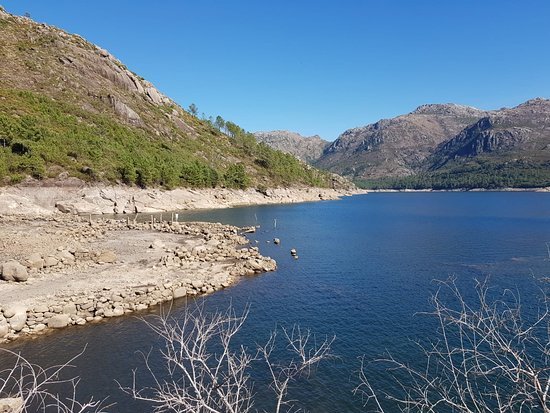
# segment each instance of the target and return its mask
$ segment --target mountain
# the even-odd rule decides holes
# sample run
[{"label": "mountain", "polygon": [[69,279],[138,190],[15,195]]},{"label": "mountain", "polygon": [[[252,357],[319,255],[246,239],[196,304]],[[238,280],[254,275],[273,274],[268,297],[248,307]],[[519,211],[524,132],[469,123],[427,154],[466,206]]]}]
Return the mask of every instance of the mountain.
[{"label": "mountain", "polygon": [[463,162],[469,158],[488,158],[496,156],[511,158],[521,158],[525,160],[548,160],[550,153],[544,153],[550,151],[550,101],[545,99],[537,98],[528,101],[514,108],[495,111],[464,129],[456,136],[438,147],[430,160],[432,164],[429,168],[436,170],[454,163]]},{"label": "mountain", "polygon": [[255,132],[254,135],[258,141],[263,143],[275,149],[291,154],[300,159],[308,163],[312,163],[321,157],[325,148],[329,145],[328,141],[324,140],[318,135],[306,137],[294,132],[278,130],[277,131],[263,132]]},{"label": "mountain", "polygon": [[130,70],[107,51],[87,41],[79,35],[71,34],[52,26],[37,23],[28,18],[11,15],[0,8],[0,185],[15,184],[30,177],[43,182],[67,175],[91,182],[117,182],[131,185],[172,187],[181,186],[206,187],[216,186],[239,187],[251,186],[264,187],[295,184],[325,186],[331,185],[331,177],[288,155],[259,146],[253,136],[229,121],[225,133],[208,121],[200,119],[185,110],[143,78]]},{"label": "mountain", "polygon": [[325,150],[322,156],[314,165],[356,179],[377,179],[413,175],[419,170],[438,145],[452,138],[467,126],[484,116],[486,112],[471,107],[452,104],[432,104],[421,106],[408,114],[389,119],[384,119],[366,126],[347,130]]},{"label": "mountain", "polygon": [[453,186],[472,187],[541,187],[550,186],[550,99],[535,98],[510,109],[506,108],[492,112],[466,128],[450,140],[439,145],[426,162],[427,176],[428,174],[435,185],[442,185],[443,181],[449,181]]},{"label": "mountain", "polygon": [[489,111],[453,104],[434,104],[421,106],[411,113],[346,131],[326,149],[315,165],[351,178],[368,187],[379,188],[466,188],[537,187],[550,186],[550,100],[536,98],[515,107]]}]

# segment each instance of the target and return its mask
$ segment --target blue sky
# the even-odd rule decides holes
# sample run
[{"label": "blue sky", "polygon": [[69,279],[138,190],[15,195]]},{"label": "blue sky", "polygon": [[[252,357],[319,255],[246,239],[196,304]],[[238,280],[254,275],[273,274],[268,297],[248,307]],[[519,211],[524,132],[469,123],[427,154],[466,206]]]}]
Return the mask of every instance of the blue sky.
[{"label": "blue sky", "polygon": [[152,82],[163,92],[185,107],[194,102],[207,115],[220,115],[250,131],[284,129],[308,135],[318,134],[331,141],[345,130],[411,111],[420,104],[453,102],[489,109],[516,105],[532,97],[550,97],[550,0],[393,0],[270,0],[178,0],[153,1],[131,0],[0,0],[8,11],[17,14],[30,13],[33,19],[55,25],[80,35],[108,50],[134,71]]}]

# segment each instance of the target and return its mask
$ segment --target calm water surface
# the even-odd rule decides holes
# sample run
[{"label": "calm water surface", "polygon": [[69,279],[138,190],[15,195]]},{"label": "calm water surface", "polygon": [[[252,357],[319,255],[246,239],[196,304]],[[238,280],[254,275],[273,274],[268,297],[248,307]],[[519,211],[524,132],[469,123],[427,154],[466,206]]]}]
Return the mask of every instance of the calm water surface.
[{"label": "calm water surface", "polygon": [[[206,298],[205,306],[209,309],[225,309],[231,303],[238,309],[250,305],[250,315],[240,340],[251,346],[263,342],[277,325],[288,326],[295,324],[309,328],[321,336],[337,335],[333,350],[340,358],[322,365],[310,380],[291,394],[305,402],[303,406],[314,412],[362,412],[362,401],[351,394],[357,382],[358,357],[365,355],[372,359],[388,350],[399,358],[413,362],[419,358],[413,340],[433,336],[435,325],[431,318],[414,314],[430,309],[429,298],[436,288],[434,281],[454,276],[467,295],[472,293],[473,280],[490,277],[491,283],[499,288],[515,288],[522,293],[524,306],[534,311],[536,306],[534,278],[550,276],[547,245],[550,240],[550,193],[381,193],[353,197],[338,201],[279,206],[246,207],[226,210],[182,213],[179,219],[216,221],[238,225],[260,225],[258,232],[250,236],[251,242],[259,246],[262,253],[276,259],[279,266],[277,272],[246,279],[234,287]],[[10,349],[18,351],[36,363],[47,365],[62,362],[87,346],[85,354],[74,363],[82,379],[80,390],[83,397],[91,395],[118,403],[112,411],[133,412],[147,409],[121,393],[115,380],[128,385],[131,381],[131,370],[142,365],[139,353],[160,345],[155,336],[136,317],[124,317],[97,325],[68,329],[48,337],[11,345]],[[258,407],[269,408],[271,398],[260,378],[256,390],[260,393]],[[186,307],[183,299],[171,310],[175,316]],[[289,252],[292,247],[298,250],[299,260],[291,259]],[[275,237],[281,238],[281,245],[265,242]],[[381,386],[390,385],[378,377]]]}]

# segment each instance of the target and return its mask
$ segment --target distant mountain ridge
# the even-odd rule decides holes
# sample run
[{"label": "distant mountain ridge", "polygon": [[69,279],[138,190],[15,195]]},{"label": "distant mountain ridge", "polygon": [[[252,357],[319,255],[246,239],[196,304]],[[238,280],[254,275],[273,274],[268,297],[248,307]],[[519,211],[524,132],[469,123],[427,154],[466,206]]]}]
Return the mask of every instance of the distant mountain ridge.
[{"label": "distant mountain ridge", "polygon": [[323,154],[315,163],[319,167],[353,178],[367,178],[375,179],[413,175],[433,152],[438,145],[454,136],[467,126],[484,116],[486,112],[470,107],[451,104],[440,104],[436,105],[422,105],[411,113],[390,119],[384,119],[372,124],[362,127],[350,129],[341,134],[331,145],[326,148]]},{"label": "distant mountain ridge", "polygon": [[534,98],[513,108],[485,111],[468,106],[453,104],[432,104],[420,106],[411,113],[384,120],[362,127],[348,130],[323,151],[323,155],[313,164],[370,186],[428,188],[550,186],[550,101],[542,98]]},{"label": "distant mountain ridge", "polygon": [[363,126],[346,130],[334,142],[327,144],[319,156],[320,145],[310,150],[304,138],[290,132],[267,132],[267,137],[256,134],[257,138],[277,148],[299,154],[304,159],[316,166],[341,175],[369,187],[411,188],[466,188],[481,187],[485,188],[516,187],[550,187],[550,100],[536,97],[515,107],[487,111],[468,106],[451,103],[422,105],[409,113]]},{"label": "distant mountain ridge", "polygon": [[312,163],[322,156],[323,151],[330,143],[317,135],[305,137],[297,133],[283,130],[278,130],[266,132],[261,131],[253,133],[257,140],[266,144],[275,149],[291,154],[304,161],[310,163]]}]

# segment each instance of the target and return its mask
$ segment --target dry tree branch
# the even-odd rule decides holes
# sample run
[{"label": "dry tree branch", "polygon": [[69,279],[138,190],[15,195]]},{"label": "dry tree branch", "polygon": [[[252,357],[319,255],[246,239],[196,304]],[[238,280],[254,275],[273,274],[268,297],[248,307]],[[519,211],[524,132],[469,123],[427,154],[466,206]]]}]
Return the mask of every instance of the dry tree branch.
[{"label": "dry tree branch", "polygon": [[244,413],[251,412],[254,404],[254,398],[252,374],[254,362],[264,360],[271,374],[272,380],[271,386],[276,394],[276,412],[280,412],[285,405],[290,413],[293,403],[285,399],[290,383],[299,376],[308,375],[319,362],[330,357],[330,346],[334,339],[327,339],[318,345],[309,330],[304,331],[296,327],[289,331],[283,329],[283,334],[293,358],[288,364],[283,365],[272,362],[272,353],[276,345],[277,332],[273,333],[267,343],[254,352],[241,345],[237,345],[235,338],[241,330],[247,318],[249,309],[245,309],[242,314],[237,314],[231,306],[227,311],[208,313],[200,306],[186,310],[179,320],[160,315],[152,321],[144,321],[161,339],[163,346],[160,354],[164,367],[162,373],[155,369],[151,359],[152,352],[144,356],[145,368],[153,383],[150,387],[141,388],[137,382],[137,374],[135,370],[131,387],[119,387],[135,399],[152,403],[156,412],[179,412]]},{"label": "dry tree branch", "polygon": [[[386,371],[396,385],[396,389],[380,391],[374,387],[368,373],[368,364],[362,359],[359,377],[360,383],[354,392],[363,396],[367,407],[372,407],[374,412],[385,412],[387,400],[402,411],[435,412],[440,411],[463,412],[550,412],[549,392],[550,388],[549,344],[550,318],[546,291],[542,291],[543,298],[537,316],[533,319],[525,318],[519,294],[508,290],[497,299],[491,299],[487,281],[476,282],[476,306],[469,305],[453,278],[442,283],[432,299],[434,311],[430,314],[438,319],[440,340],[421,348],[427,361],[423,369],[414,368],[389,355],[374,362],[388,366]],[[457,303],[453,306],[447,305],[444,296],[449,293]]]},{"label": "dry tree branch", "polygon": [[155,411],[171,411],[244,413],[250,411],[252,404],[252,389],[248,369],[253,359],[243,347],[233,348],[233,339],[241,328],[248,314],[248,308],[239,316],[231,307],[227,311],[209,314],[205,313],[202,307],[198,305],[195,309],[186,311],[181,319],[175,320],[166,316],[160,316],[151,321],[144,321],[161,339],[163,347],[160,353],[165,367],[162,375],[153,369],[150,360],[151,352],[144,357],[146,369],[155,385],[140,389],[137,383],[135,370],[132,386],[128,388],[120,387],[135,399],[150,402],[155,406]]},{"label": "dry tree branch", "polygon": [[316,342],[315,337],[310,330],[303,330],[298,326],[294,326],[290,331],[282,327],[283,336],[287,344],[287,349],[292,357],[290,362],[283,364],[272,361],[272,355],[273,351],[276,346],[277,336],[277,331],[273,331],[266,345],[259,347],[259,353],[266,363],[268,367],[271,378],[271,387],[274,391],[276,396],[275,413],[279,413],[284,406],[288,406],[291,412],[293,400],[285,400],[290,384],[296,379],[301,376],[309,377],[313,369],[322,361],[327,359],[334,358],[331,347],[336,337],[327,337],[319,344]]},{"label": "dry tree branch", "polygon": [[[18,413],[36,413],[40,412],[65,413],[105,413],[111,405],[103,405],[103,401],[95,401],[91,399],[83,404],[77,400],[76,393],[79,381],[78,376],[67,379],[62,378],[61,374],[72,366],[73,362],[84,353],[85,349],[65,363],[47,368],[43,368],[30,362],[20,354],[14,352],[7,349],[0,349],[0,351],[11,356],[15,359],[11,367],[0,370],[0,397],[8,397],[20,400],[21,406]],[[65,393],[70,392],[69,396],[61,396],[55,389]]]}]

